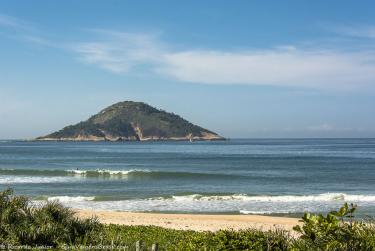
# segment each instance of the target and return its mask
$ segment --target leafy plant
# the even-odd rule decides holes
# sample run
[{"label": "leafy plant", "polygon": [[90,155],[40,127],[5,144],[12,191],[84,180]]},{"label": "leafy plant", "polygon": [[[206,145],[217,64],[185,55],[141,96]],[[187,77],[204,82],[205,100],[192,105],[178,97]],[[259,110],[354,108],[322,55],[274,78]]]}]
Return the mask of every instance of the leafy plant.
[{"label": "leafy plant", "polygon": [[[374,229],[370,229],[368,225],[360,221],[354,221],[354,212],[358,209],[356,205],[346,203],[337,211],[333,211],[327,214],[326,216],[307,213],[302,217],[303,227],[296,225],[293,229],[301,234],[300,238],[304,244],[318,250],[367,250],[367,244],[363,237],[363,233],[371,234],[374,238]],[[374,246],[369,250],[374,250],[375,246]]]},{"label": "leafy plant", "polygon": [[256,229],[249,229],[237,231],[231,230],[223,230],[215,232],[203,232],[169,229],[153,226],[125,226],[111,224],[107,225],[98,223],[97,219],[78,219],[72,210],[56,202],[49,202],[35,207],[27,197],[13,195],[11,188],[0,193],[0,245],[27,245],[35,248],[39,245],[46,245],[58,250],[70,246],[70,250],[76,250],[85,249],[81,246],[103,247],[108,245],[113,248],[120,247],[126,250],[135,250],[135,243],[140,240],[145,250],[149,250],[154,242],[159,244],[159,250],[270,250],[312,250],[336,250],[340,251],[363,250],[375,250],[375,228],[372,220],[364,222],[355,220],[354,216],[357,206],[350,204],[345,204],[337,211],[332,211],[326,215],[306,213],[301,220],[302,226],[293,227],[298,236],[287,231],[278,229],[270,231],[263,231]]},{"label": "leafy plant", "polygon": [[24,245],[34,246],[39,245],[44,245],[56,247],[61,243],[73,243],[94,232],[99,230],[101,226],[96,219],[92,218],[83,220],[76,217],[71,209],[64,207],[60,204],[55,202],[49,202],[38,207],[33,206],[27,198],[22,196],[14,196],[12,189],[7,189],[0,193],[0,243]]}]

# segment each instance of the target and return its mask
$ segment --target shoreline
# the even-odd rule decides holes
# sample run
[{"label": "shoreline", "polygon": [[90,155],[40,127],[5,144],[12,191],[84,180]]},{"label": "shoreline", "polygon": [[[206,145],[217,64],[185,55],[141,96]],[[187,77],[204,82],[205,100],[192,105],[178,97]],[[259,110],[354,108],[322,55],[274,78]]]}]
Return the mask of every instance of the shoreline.
[{"label": "shoreline", "polygon": [[33,142],[188,142],[195,141],[199,142],[222,141],[227,141],[230,139],[219,136],[221,137],[213,138],[197,137],[190,139],[191,138],[181,137],[159,138],[155,138],[149,137],[151,138],[133,139],[118,139],[100,138],[96,139],[90,138],[45,138],[41,137],[33,139],[26,140],[24,141]]},{"label": "shoreline", "polygon": [[101,223],[108,224],[115,224],[133,226],[148,226],[150,225],[179,230],[210,231],[214,232],[223,229],[228,229],[238,230],[250,228],[264,230],[264,231],[278,229],[282,229],[292,231],[293,226],[300,224],[298,218],[279,217],[275,216],[253,215],[238,215],[216,214],[180,214],[158,213],[121,212],[115,211],[93,210],[87,209],[76,209],[74,210],[79,218],[87,218],[96,216]]}]

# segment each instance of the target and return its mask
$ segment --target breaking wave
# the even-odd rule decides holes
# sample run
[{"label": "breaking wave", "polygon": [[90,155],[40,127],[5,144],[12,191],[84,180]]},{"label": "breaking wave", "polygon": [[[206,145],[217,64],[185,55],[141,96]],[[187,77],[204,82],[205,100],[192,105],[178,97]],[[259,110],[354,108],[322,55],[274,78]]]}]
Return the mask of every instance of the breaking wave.
[{"label": "breaking wave", "polygon": [[96,198],[93,196],[53,196],[51,197],[47,197],[47,201],[58,201],[62,203],[77,202],[92,201]]},{"label": "breaking wave", "polygon": [[46,177],[30,176],[0,176],[0,184],[8,184],[6,185],[15,184],[24,184],[29,183],[33,184],[52,183],[72,182],[73,181],[71,178],[67,177]]},{"label": "breaking wave", "polygon": [[66,170],[44,169],[0,169],[0,175],[19,175],[42,176],[66,176],[79,175],[92,176],[115,175],[128,175],[132,173],[146,173],[151,172],[148,170],[140,170],[136,169],[124,170],[110,170],[106,169],[84,170],[76,169]]},{"label": "breaking wave", "polygon": [[233,177],[242,178],[246,179],[246,176],[236,175],[221,173],[199,173],[191,172],[167,171],[163,171],[144,169],[115,170],[107,169],[96,169],[92,170],[76,169],[63,170],[53,169],[0,169],[0,178],[2,174],[3,175],[44,176],[68,176],[91,177],[109,177],[113,176],[120,177],[137,177],[160,178],[188,178],[203,179],[228,178]]},{"label": "breaking wave", "polygon": [[171,200],[180,201],[242,201],[265,202],[321,202],[340,201],[363,202],[375,202],[375,195],[353,195],[342,193],[322,193],[324,194],[310,195],[296,195],[262,196],[252,196],[244,194],[224,195],[203,195],[197,194],[178,196],[172,196],[169,198],[156,198],[159,199]]},{"label": "breaking wave", "polygon": [[217,213],[228,212],[242,214],[275,214],[280,213],[284,214],[295,213],[302,213],[306,211],[313,212],[325,212],[335,209],[344,202],[349,202],[356,203],[362,207],[371,206],[375,206],[375,195],[353,195],[342,193],[325,193],[314,195],[291,195],[269,196],[255,196],[243,194],[221,195],[204,195],[198,194],[169,196],[165,197],[158,197],[139,199],[117,200],[113,197],[91,196],[55,196],[44,198],[45,201],[52,201],[56,200],[69,207],[81,209],[110,210],[118,211],[161,212],[181,212],[204,213]]},{"label": "breaking wave", "polygon": [[105,169],[87,170],[80,170],[76,169],[78,170],[66,170],[67,173],[71,173],[71,174],[92,176],[111,175],[120,175],[118,176],[124,175],[128,175],[132,173],[148,173],[151,171],[147,170],[139,170],[135,169],[127,170],[109,170]]}]

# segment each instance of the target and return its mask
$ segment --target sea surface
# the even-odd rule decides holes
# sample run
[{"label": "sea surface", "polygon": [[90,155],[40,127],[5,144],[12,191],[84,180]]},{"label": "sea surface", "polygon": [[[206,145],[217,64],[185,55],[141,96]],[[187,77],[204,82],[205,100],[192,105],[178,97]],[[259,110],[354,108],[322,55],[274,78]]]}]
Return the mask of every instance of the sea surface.
[{"label": "sea surface", "polygon": [[50,142],[0,141],[0,189],[13,188],[15,193],[29,196],[37,203],[55,199],[70,207],[107,210],[159,212],[257,214],[299,215],[306,211],[315,212],[326,212],[337,208],[345,202],[358,204],[360,215],[375,216],[375,139],[238,139],[226,141],[208,142]]}]

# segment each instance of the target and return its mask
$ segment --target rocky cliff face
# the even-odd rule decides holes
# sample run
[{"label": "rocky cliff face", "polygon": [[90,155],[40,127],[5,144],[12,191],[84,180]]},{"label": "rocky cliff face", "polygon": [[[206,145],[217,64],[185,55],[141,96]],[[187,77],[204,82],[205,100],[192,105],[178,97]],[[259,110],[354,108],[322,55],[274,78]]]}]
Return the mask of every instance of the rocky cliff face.
[{"label": "rocky cliff face", "polygon": [[160,110],[141,102],[124,101],[113,105],[106,108],[97,114],[86,120],[75,125],[67,126],[61,130],[45,136],[37,138],[37,140],[51,140],[74,141],[136,141],[159,140],[223,140],[224,138],[213,132],[193,124],[189,122],[177,115]]}]

